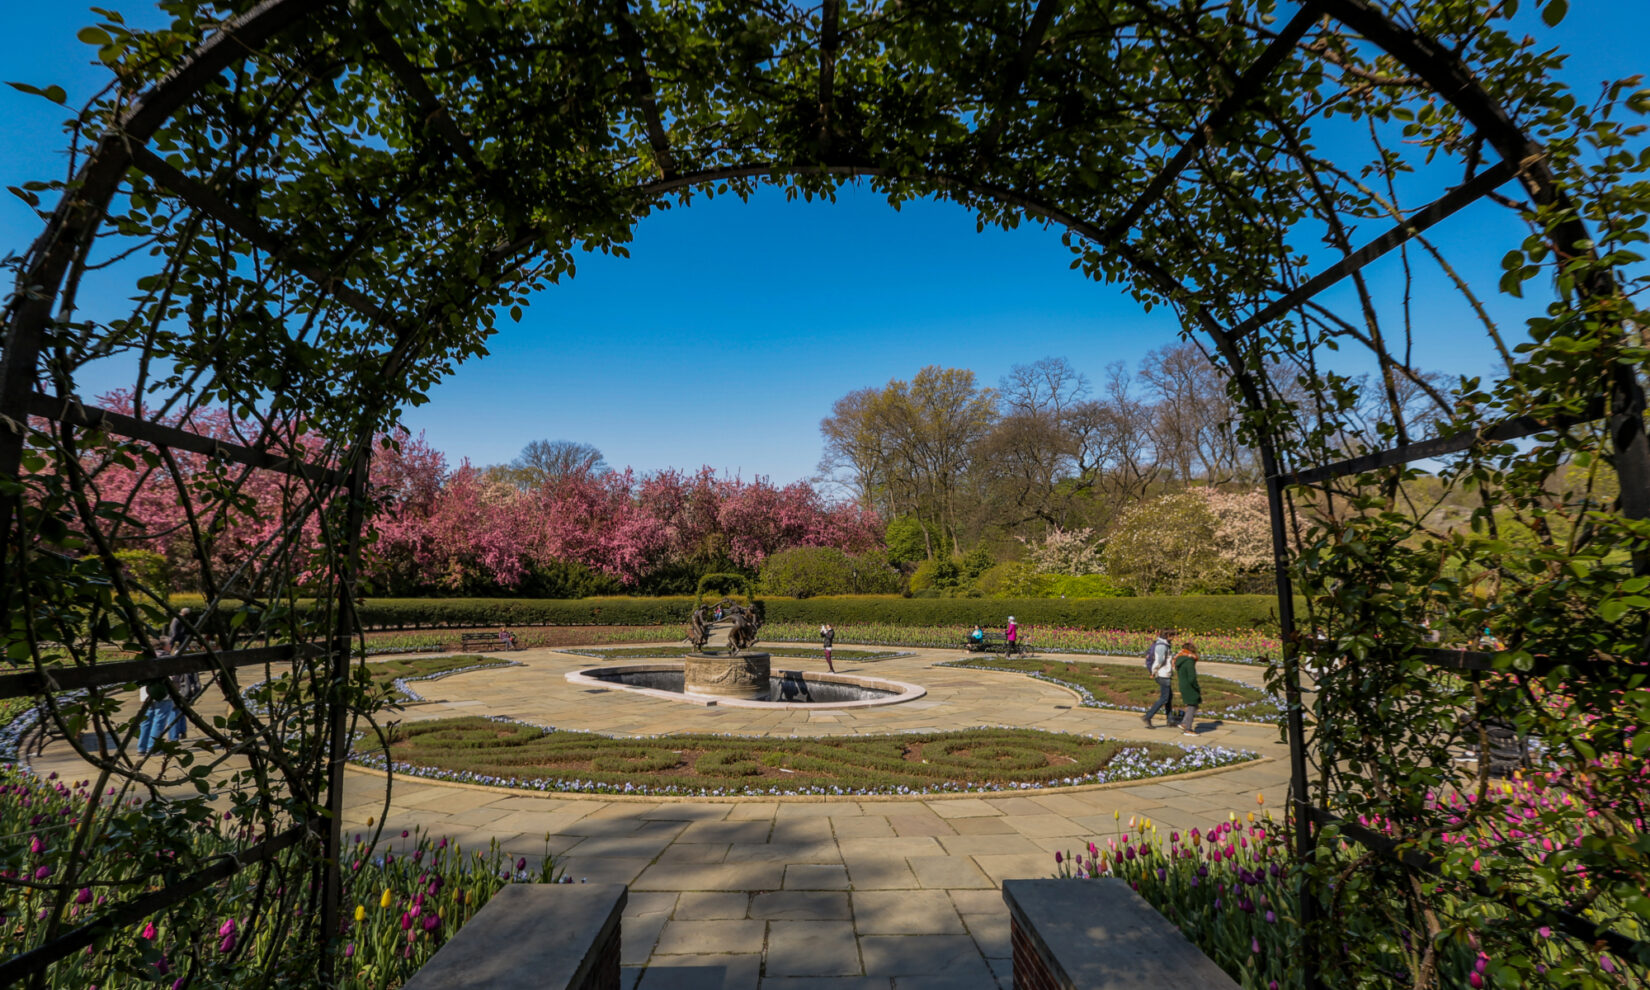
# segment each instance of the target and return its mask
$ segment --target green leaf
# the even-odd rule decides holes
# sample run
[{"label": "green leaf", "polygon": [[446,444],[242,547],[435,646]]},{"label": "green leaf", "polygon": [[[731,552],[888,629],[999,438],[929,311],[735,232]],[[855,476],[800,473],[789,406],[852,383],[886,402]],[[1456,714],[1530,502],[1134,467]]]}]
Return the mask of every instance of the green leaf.
[{"label": "green leaf", "polygon": [[24,93],[41,96],[59,105],[65,103],[67,96],[66,91],[60,86],[54,84],[43,88],[20,82],[7,82],[7,85]]},{"label": "green leaf", "polygon": [[111,37],[102,29],[94,27],[87,27],[78,32],[76,37],[85,44],[101,47],[112,43]]},{"label": "green leaf", "polygon": [[1557,26],[1567,14],[1568,8],[1568,0],[1550,0],[1542,12],[1542,20],[1549,27]]}]

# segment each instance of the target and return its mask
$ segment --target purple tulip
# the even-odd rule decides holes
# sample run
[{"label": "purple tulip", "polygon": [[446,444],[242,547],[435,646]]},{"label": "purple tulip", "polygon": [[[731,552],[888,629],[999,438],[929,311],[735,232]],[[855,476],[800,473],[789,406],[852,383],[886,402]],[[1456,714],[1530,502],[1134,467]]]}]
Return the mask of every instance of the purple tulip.
[{"label": "purple tulip", "polygon": [[92,899],[92,893],[89,887],[82,887],[76,896],[75,903],[79,905],[84,905],[90,903]]}]

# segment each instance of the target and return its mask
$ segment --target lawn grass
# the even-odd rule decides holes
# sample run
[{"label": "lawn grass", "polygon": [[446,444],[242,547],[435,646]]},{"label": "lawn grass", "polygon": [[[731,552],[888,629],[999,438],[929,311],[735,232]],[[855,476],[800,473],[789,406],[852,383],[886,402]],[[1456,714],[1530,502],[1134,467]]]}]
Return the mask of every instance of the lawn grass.
[{"label": "lawn grass", "polygon": [[[421,657],[369,662],[367,667],[376,691],[398,703],[425,700],[403,682],[431,679],[453,673],[485,668],[515,665],[515,661],[476,654],[459,654],[433,657]],[[246,690],[246,696],[258,705],[268,705],[272,698],[284,692],[284,683],[290,675],[284,674],[274,680],[254,685]],[[311,695],[308,683],[300,686],[298,703],[303,703]]]},{"label": "lawn grass", "polygon": [[[1144,669],[1143,664],[1108,664],[1037,658],[980,657],[942,663],[938,666],[1015,671],[1075,689],[1082,695],[1084,707],[1145,712],[1156,700],[1160,691],[1157,683]],[[1200,717],[1276,724],[1282,715],[1274,700],[1262,690],[1200,671],[1199,680],[1203,701],[1197,710]],[[1175,707],[1183,707],[1177,683],[1175,690]]]},{"label": "lawn grass", "polygon": [[[398,774],[552,791],[688,795],[982,792],[1136,779],[1252,760],[1253,754],[1220,748],[1143,744],[1027,729],[977,728],[958,731],[808,739],[681,734],[637,739],[555,730],[499,718],[465,717],[398,725],[389,735],[389,760]],[[355,753],[356,761],[383,768],[383,753]]]},{"label": "lawn grass", "polygon": [[[666,645],[607,649],[563,649],[559,652],[607,660],[616,659],[681,659],[687,651],[683,646]],[[768,654],[773,657],[813,659],[824,660],[823,650],[819,648],[789,647],[771,647],[760,644],[749,652]],[[868,661],[890,659],[911,654],[893,650],[870,651],[863,650],[833,649],[833,660]]]}]

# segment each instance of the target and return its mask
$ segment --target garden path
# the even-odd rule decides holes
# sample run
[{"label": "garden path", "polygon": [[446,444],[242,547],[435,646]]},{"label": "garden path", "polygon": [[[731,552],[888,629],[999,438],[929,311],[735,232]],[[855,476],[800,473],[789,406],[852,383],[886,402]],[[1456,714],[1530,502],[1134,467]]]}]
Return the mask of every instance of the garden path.
[{"label": "garden path", "polygon": [[[493,841],[532,861],[548,849],[575,880],[626,882],[631,889],[622,935],[625,990],[753,988],[901,990],[1011,986],[1008,916],[997,888],[1007,878],[1049,876],[1055,854],[1114,834],[1132,818],[1149,818],[1164,830],[1201,826],[1255,809],[1257,793],[1281,804],[1287,784],[1287,751],[1275,726],[1203,723],[1201,742],[1256,750],[1265,760],[1227,770],[1164,780],[1052,792],[911,798],[682,800],[555,795],[398,778],[386,817],[381,775],[353,768],[348,777],[345,828],[357,833],[381,816],[388,836],[415,829],[449,837],[468,848]],[[702,707],[613,690],[594,693],[565,681],[564,673],[599,662],[543,648],[508,655],[524,666],[477,671],[412,685],[431,702],[411,706],[400,716],[409,721],[485,712],[563,728],[633,735],[682,731],[814,735],[1011,725],[1166,742],[1193,742],[1165,729],[1144,730],[1136,714],[1079,708],[1072,692],[1017,674],[930,666],[965,655],[955,650],[915,650],[910,658],[840,663],[837,668],[922,684],[930,693],[916,702],[882,708],[817,712]],[[33,762],[38,770],[85,775],[71,748],[57,742]],[[1209,663],[1207,672],[1260,685],[1262,668]],[[823,661],[783,659],[775,667],[823,670]]]}]

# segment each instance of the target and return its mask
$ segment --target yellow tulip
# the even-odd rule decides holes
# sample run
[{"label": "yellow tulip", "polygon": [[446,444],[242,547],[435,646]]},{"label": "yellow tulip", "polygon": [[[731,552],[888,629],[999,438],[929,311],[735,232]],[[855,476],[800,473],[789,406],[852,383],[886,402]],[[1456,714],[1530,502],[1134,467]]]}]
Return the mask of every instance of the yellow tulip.
[{"label": "yellow tulip", "polygon": [[1249,823],[1253,823],[1255,818],[1254,813],[1250,811],[1247,815],[1247,819]]},{"label": "yellow tulip", "polygon": [[380,901],[380,908],[389,908],[393,902],[392,893],[390,888],[386,887],[383,892]]},{"label": "yellow tulip", "polygon": [[1264,795],[1258,792],[1256,796],[1257,805],[1264,806]]},{"label": "yellow tulip", "polygon": [[363,921],[365,917],[365,909],[363,905],[358,904],[355,909],[354,914],[354,920],[359,923]]}]

